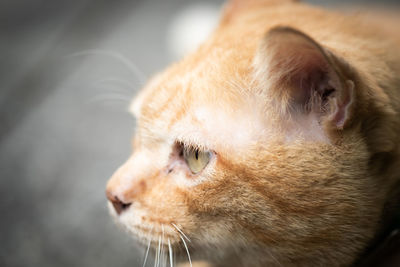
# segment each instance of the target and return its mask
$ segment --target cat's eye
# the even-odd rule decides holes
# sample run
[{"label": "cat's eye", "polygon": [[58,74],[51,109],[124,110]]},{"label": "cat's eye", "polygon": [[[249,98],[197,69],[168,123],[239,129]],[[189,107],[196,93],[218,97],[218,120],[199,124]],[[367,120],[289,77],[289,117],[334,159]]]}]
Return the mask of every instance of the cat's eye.
[{"label": "cat's eye", "polygon": [[207,151],[202,151],[198,149],[194,148],[184,148],[183,151],[183,155],[182,155],[187,165],[193,174],[197,174],[205,168],[209,162],[211,157],[211,152]]}]

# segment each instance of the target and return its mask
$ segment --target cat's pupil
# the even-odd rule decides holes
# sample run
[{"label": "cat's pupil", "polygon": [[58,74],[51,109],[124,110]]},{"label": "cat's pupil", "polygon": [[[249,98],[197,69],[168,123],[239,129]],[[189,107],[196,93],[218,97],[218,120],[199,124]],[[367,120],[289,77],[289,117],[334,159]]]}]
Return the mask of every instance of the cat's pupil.
[{"label": "cat's pupil", "polygon": [[199,153],[197,149],[195,152],[195,157],[197,161],[198,159],[198,153]]}]

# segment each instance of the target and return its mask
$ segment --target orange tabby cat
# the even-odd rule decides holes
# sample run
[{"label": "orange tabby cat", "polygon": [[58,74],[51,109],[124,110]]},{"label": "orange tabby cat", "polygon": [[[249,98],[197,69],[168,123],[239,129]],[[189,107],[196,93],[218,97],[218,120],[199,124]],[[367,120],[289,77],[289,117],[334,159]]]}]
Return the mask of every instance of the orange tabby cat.
[{"label": "orange tabby cat", "polygon": [[400,177],[400,115],[400,68],[399,37],[386,35],[375,26],[367,24],[360,18],[343,16],[296,2],[266,0],[238,1],[228,3],[219,26],[212,36],[195,52],[154,77],[132,104],[138,123],[133,143],[134,153],[109,181],[106,189],[112,213],[121,224],[146,245],[154,248],[157,262],[166,261],[171,264],[190,253],[189,260],[204,259],[214,266],[348,266],[360,259],[371,244],[378,239],[391,221],[397,201]]}]

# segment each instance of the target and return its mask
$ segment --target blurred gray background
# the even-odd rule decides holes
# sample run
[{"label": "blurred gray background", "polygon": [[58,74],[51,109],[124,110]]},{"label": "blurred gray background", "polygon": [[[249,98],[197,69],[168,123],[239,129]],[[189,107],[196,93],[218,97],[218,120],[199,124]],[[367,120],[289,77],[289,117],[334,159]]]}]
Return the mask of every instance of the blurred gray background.
[{"label": "blurred gray background", "polygon": [[[184,38],[188,32],[197,32],[197,22],[206,18],[211,26],[223,1],[167,0],[122,0],[118,1],[94,0],[75,0],[65,1],[43,0],[0,0],[0,217],[0,266],[141,266],[144,254],[130,237],[115,226],[108,215],[104,190],[106,182],[113,172],[130,154],[130,138],[135,126],[134,120],[126,111],[131,98],[152,73],[160,70],[173,60],[177,59],[192,42]],[[308,1],[325,5],[349,3],[362,6],[371,1],[332,1]],[[385,6],[398,6],[398,0],[378,2]],[[182,23],[189,18],[194,18],[192,24]],[[190,25],[182,28],[181,24]]]}]

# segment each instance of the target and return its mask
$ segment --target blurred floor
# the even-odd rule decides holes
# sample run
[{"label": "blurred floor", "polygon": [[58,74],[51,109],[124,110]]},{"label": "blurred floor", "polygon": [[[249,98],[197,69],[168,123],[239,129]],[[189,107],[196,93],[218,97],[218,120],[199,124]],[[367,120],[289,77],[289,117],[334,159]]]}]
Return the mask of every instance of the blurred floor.
[{"label": "blurred floor", "polygon": [[[194,4],[216,9],[223,1],[152,0],[134,1],[76,0],[68,1],[34,0],[2,0],[0,5],[0,183],[2,192],[0,202],[0,266],[141,266],[143,253],[123,231],[117,229],[108,215],[104,193],[105,182],[114,171],[130,154],[130,139],[134,126],[134,120],[126,111],[130,99],[151,74],[161,69],[177,56],[168,48],[170,27],[180,10]],[[309,2],[328,4],[350,1],[321,1]],[[394,6],[398,1],[380,1]],[[360,1],[350,3],[363,4],[370,1]]]}]

